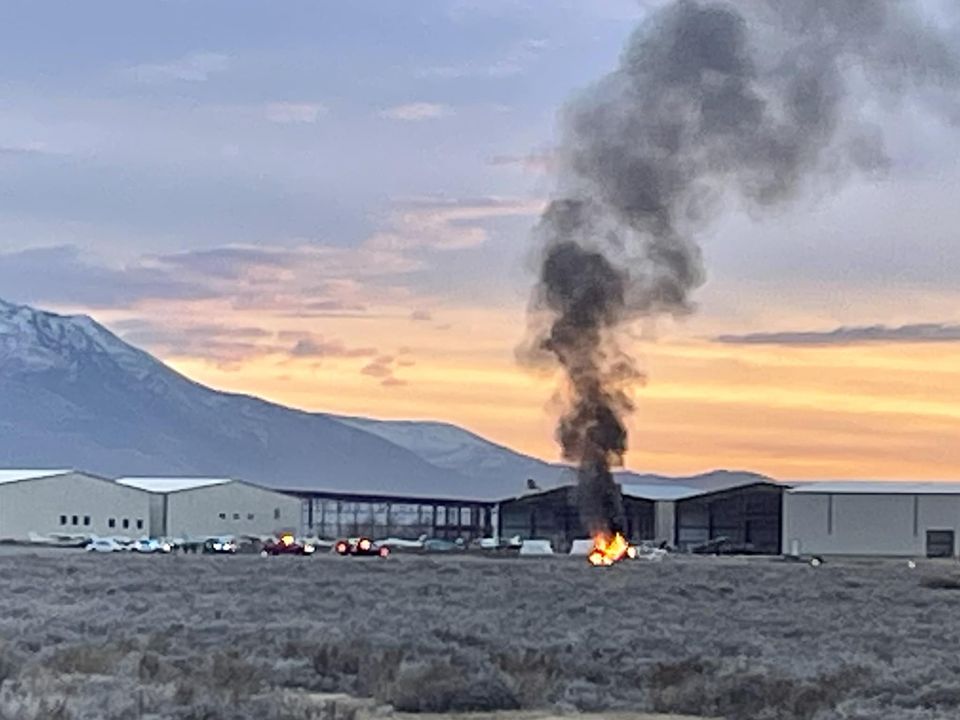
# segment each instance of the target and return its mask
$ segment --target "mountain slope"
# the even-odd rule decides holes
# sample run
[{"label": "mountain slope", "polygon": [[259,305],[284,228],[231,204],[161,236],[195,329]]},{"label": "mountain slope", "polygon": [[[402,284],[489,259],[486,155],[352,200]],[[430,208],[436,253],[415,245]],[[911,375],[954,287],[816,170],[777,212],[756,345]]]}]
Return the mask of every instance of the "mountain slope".
[{"label": "mountain slope", "polygon": [[539,487],[545,488],[576,480],[573,471],[564,466],[551,464],[522,454],[492,442],[459,427],[447,423],[431,421],[383,421],[364,418],[335,416],[344,423],[377,435],[418,455],[434,465],[457,472],[482,485],[490,484],[493,478],[510,478],[510,485],[503,497],[519,494],[525,490],[527,479],[533,479]]},{"label": "mountain slope", "polygon": [[434,466],[417,455],[382,438],[323,415],[296,411],[252,397],[218,392],[188,380],[145,353],[130,346],[88,317],[64,317],[0,301],[0,466],[74,466],[105,475],[164,474],[233,475],[277,487],[476,497],[495,497],[498,488],[481,488],[457,473]]}]

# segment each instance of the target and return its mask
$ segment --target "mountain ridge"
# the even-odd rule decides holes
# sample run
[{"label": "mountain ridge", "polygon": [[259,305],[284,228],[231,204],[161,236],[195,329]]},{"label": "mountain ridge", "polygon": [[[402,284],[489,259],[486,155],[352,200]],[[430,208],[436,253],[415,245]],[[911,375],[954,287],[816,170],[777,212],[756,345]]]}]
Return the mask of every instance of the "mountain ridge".
[{"label": "mountain ridge", "polygon": [[[543,489],[575,481],[573,469],[528,456],[443,421],[381,420],[290,408],[254,396],[216,390],[180,374],[150,354],[127,343],[87,315],[62,315],[0,300],[0,422],[0,467],[69,465],[105,475],[228,475],[287,490],[314,489],[492,501],[524,493],[528,477]],[[617,474],[622,483],[668,483],[682,480],[625,472]],[[701,477],[707,482],[710,474],[682,479],[686,485]]]}]

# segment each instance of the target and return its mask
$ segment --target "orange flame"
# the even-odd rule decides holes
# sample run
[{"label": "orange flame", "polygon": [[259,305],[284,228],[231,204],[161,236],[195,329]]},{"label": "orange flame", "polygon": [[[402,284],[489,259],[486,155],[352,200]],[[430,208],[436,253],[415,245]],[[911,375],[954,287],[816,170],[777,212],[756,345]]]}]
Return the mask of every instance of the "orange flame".
[{"label": "orange flame", "polygon": [[594,536],[594,546],[588,557],[588,561],[595,566],[610,566],[626,557],[636,557],[636,549],[630,545],[624,536],[618,532],[611,537],[605,534],[598,534]]}]

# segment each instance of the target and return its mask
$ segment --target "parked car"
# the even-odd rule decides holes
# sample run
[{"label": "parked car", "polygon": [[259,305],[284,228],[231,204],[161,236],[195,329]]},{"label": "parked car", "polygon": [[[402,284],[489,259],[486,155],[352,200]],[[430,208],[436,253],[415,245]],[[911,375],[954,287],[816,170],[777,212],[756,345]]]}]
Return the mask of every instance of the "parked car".
[{"label": "parked car", "polygon": [[127,549],[121,544],[112,538],[94,538],[84,547],[89,552],[108,553],[123,552]]},{"label": "parked car", "polygon": [[204,553],[221,554],[235,554],[237,550],[237,543],[235,539],[231,537],[216,537],[209,538],[204,542],[202,550]]},{"label": "parked car", "polygon": [[130,549],[135,552],[147,554],[160,553],[164,554],[172,552],[173,546],[169,541],[154,538],[144,537],[135,541],[131,544]]},{"label": "parked car", "polygon": [[363,537],[358,538],[351,538],[338,541],[334,547],[335,552],[342,556],[378,556],[384,558],[388,557],[390,553],[390,547],[375,542],[369,538]]},{"label": "parked car", "polygon": [[278,538],[269,540],[262,546],[261,555],[265,557],[269,556],[290,555],[311,555],[315,553],[316,549],[314,545],[308,542],[298,540],[291,534],[284,534]]}]

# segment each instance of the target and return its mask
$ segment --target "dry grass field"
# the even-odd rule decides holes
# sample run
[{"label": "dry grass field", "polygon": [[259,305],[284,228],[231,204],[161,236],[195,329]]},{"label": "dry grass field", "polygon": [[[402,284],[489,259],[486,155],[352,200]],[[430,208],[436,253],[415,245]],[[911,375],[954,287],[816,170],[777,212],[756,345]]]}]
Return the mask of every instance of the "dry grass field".
[{"label": "dry grass field", "polygon": [[4,549],[0,557],[0,717],[6,720],[175,718],[181,720],[306,720],[334,715],[349,720],[355,710],[325,711],[317,693],[340,693],[369,699],[368,713],[407,712],[547,711],[551,713],[656,712],[756,720],[822,720],[828,718],[906,720],[960,718],[960,565],[928,563],[911,570],[903,561],[828,563],[820,567],[763,559],[669,558],[661,563],[635,562],[608,569],[590,568],[582,559],[558,558],[552,560],[393,556],[389,560],[325,557],[91,556],[81,552]]}]

